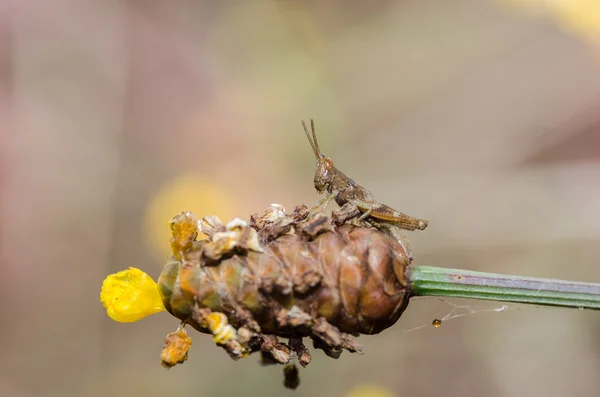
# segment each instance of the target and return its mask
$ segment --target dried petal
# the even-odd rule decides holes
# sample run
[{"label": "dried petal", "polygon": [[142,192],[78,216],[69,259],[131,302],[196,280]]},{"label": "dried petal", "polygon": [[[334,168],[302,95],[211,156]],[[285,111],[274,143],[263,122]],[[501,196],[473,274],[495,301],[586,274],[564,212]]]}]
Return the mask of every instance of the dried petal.
[{"label": "dried petal", "polygon": [[354,204],[350,203],[346,203],[341,208],[332,211],[332,219],[333,223],[339,226],[345,223],[350,220],[355,218],[361,214],[360,210]]},{"label": "dried petal", "polygon": [[265,226],[262,234],[266,236],[268,240],[273,240],[277,238],[290,232],[294,223],[293,219],[286,217],[282,217],[271,223]]},{"label": "dried petal", "polygon": [[[262,344],[261,349],[262,352],[270,354],[270,355],[274,361],[281,364],[285,364],[289,362],[292,358],[292,353],[289,347],[283,343],[280,343],[276,336],[272,335],[264,335]],[[269,360],[265,360],[265,364],[269,364]],[[264,354],[262,358],[265,358]]]},{"label": "dried petal", "polygon": [[276,203],[273,203],[268,210],[268,216],[267,220],[271,221],[272,222],[276,220],[281,217],[285,216],[286,212],[285,208],[281,205]]},{"label": "dried petal", "polygon": [[262,212],[251,215],[250,220],[250,225],[257,230],[262,230],[267,224],[275,222],[276,220],[285,216],[285,208],[278,204],[271,204],[270,208]]},{"label": "dried petal", "polygon": [[177,331],[167,335],[161,354],[161,363],[164,367],[169,368],[173,367],[175,365],[180,364],[186,361],[188,357],[188,352],[192,344],[192,339],[187,334],[184,328],[180,327]]},{"label": "dried petal", "polygon": [[260,243],[257,231],[256,230],[252,228],[248,228],[247,231],[247,235],[246,239],[245,244],[244,244],[247,249],[250,250],[257,252],[263,252],[263,249]]},{"label": "dried petal", "polygon": [[216,335],[222,332],[228,323],[227,317],[223,313],[217,312],[212,312],[206,316],[206,321],[211,332]]},{"label": "dried petal", "polygon": [[308,216],[310,212],[305,204],[301,204],[301,205],[296,206],[292,215],[292,219],[296,222],[300,222],[305,220]]},{"label": "dried petal", "polygon": [[204,251],[207,258],[213,260],[219,260],[225,255],[232,252],[237,245],[238,237],[240,232],[230,231],[224,232],[217,232],[212,235],[212,241],[204,246]]},{"label": "dried petal", "polygon": [[225,227],[220,219],[216,216],[205,216],[198,222],[198,226],[199,230],[210,238],[216,233],[225,231]]},{"label": "dried petal", "polygon": [[235,340],[236,336],[237,336],[236,331],[231,325],[227,324],[218,332],[214,334],[214,338],[213,339],[216,344],[223,344],[231,340]]},{"label": "dried petal", "polygon": [[313,239],[320,234],[331,230],[330,220],[325,214],[319,213],[315,213],[310,215],[306,222],[302,224],[299,228],[300,232],[312,239]]},{"label": "dried petal", "polygon": [[240,229],[246,226],[247,226],[247,222],[244,221],[238,218],[234,218],[232,221],[228,222],[226,226],[226,230],[232,231],[233,230]]},{"label": "dried petal", "polygon": [[184,211],[171,219],[169,223],[171,228],[173,237],[170,240],[171,247],[173,254],[176,258],[180,258],[183,250],[189,249],[196,238],[198,234],[198,221],[195,215],[188,211]]},{"label": "dried petal", "polygon": [[311,361],[311,356],[309,351],[307,347],[303,343],[301,338],[290,338],[289,344],[291,349],[296,353],[298,360],[302,367],[306,367]]}]

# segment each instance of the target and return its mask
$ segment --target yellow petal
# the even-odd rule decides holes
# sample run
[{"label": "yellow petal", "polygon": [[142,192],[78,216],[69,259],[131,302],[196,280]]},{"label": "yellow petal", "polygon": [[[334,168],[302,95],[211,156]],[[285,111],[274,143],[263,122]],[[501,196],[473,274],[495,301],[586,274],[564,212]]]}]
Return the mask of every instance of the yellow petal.
[{"label": "yellow petal", "polygon": [[129,269],[108,276],[103,282],[100,299],[107,311],[108,316],[112,319],[118,322],[135,322],[145,317],[165,310],[161,297],[156,284],[149,275],[138,269],[130,267]]}]

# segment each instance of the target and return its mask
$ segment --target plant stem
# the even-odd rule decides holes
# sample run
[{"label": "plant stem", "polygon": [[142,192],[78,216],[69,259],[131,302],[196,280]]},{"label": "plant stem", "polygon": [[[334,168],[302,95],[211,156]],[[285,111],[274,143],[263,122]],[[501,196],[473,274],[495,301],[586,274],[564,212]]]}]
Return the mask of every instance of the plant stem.
[{"label": "plant stem", "polygon": [[518,276],[425,266],[415,266],[409,268],[408,276],[411,283],[411,296],[432,296],[455,297],[522,303],[537,305],[554,306],[596,310],[600,310],[600,283],[587,283],[554,279],[548,279],[525,277]]}]

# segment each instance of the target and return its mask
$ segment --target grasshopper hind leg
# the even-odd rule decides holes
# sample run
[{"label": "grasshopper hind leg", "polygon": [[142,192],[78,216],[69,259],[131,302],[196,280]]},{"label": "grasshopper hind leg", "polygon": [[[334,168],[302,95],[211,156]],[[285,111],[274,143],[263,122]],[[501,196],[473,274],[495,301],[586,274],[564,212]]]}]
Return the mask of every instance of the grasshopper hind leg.
[{"label": "grasshopper hind leg", "polygon": [[381,221],[369,216],[371,214],[371,210],[362,213],[354,203],[348,202],[340,210],[334,211],[334,218],[340,218],[337,224],[340,224],[349,221],[358,226],[363,226],[365,225],[374,227],[383,233],[387,235],[399,243],[404,250],[406,255],[411,263],[413,260],[412,250],[408,239],[403,231],[404,227],[399,224],[385,221]]},{"label": "grasshopper hind leg", "polygon": [[391,223],[384,222],[380,222],[374,221],[372,218],[367,221],[370,223],[376,228],[385,234],[386,234],[395,240],[401,245],[405,252],[410,262],[414,261],[413,260],[412,249],[407,237],[401,227],[395,224]]}]

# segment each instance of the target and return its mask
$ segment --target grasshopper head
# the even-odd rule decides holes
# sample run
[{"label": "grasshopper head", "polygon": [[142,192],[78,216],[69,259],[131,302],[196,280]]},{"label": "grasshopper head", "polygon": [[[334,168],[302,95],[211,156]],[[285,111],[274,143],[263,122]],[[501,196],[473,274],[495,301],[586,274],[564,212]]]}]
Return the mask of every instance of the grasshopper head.
[{"label": "grasshopper head", "polygon": [[315,187],[318,192],[321,193],[327,190],[331,187],[335,172],[333,161],[329,158],[321,154],[319,148],[314,126],[314,122],[311,118],[311,128],[312,138],[306,125],[302,120],[302,124],[306,135],[311,145],[317,161],[314,182]]},{"label": "grasshopper head", "polygon": [[334,168],[333,161],[329,158],[321,154],[318,159],[315,172],[314,183],[315,187],[319,193],[328,190],[332,183],[334,175]]}]

